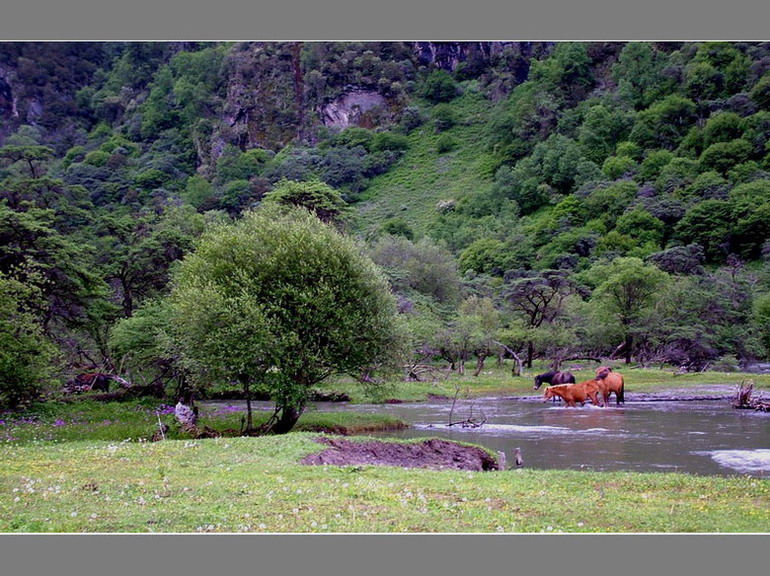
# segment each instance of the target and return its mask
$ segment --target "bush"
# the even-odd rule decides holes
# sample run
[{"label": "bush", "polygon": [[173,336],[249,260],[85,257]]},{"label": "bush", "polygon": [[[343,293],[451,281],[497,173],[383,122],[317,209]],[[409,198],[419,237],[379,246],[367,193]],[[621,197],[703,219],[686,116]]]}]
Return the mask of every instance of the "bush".
[{"label": "bush", "polygon": [[443,134],[437,141],[436,145],[436,149],[439,154],[443,154],[449,152],[454,149],[457,145],[457,141],[451,136],[447,134]]},{"label": "bush", "polygon": [[408,107],[403,110],[399,124],[403,129],[407,133],[421,126],[425,121],[425,117],[419,109],[415,107]]},{"label": "bush", "polygon": [[87,153],[84,158],[83,162],[88,165],[102,167],[106,165],[110,157],[110,153],[100,150],[96,150]]},{"label": "bush", "polygon": [[752,152],[752,147],[750,143],[742,139],[736,139],[729,142],[718,142],[711,145],[703,152],[700,158],[701,165],[704,170],[714,170],[722,174],[724,174],[734,166],[742,163],[749,159]]},{"label": "bush", "polygon": [[371,147],[371,152],[392,151],[403,151],[409,148],[409,141],[407,137],[401,134],[390,132],[379,132],[372,138]]},{"label": "bush", "polygon": [[602,171],[609,180],[615,180],[634,171],[637,165],[635,161],[628,157],[611,156],[605,160],[602,166]]},{"label": "bush", "polygon": [[458,94],[456,85],[450,74],[444,70],[433,70],[427,78],[423,87],[422,94],[425,98],[435,103],[452,101]]},{"label": "bush", "polygon": [[393,218],[387,221],[386,221],[383,227],[383,232],[393,236],[400,236],[410,240],[414,240],[414,232],[407,222],[401,218]]},{"label": "bush", "polygon": [[47,378],[51,376],[55,348],[45,336],[39,319],[33,311],[43,304],[42,296],[36,287],[23,283],[0,272],[0,407],[16,408],[35,400],[43,390],[43,384]]},{"label": "bush", "polygon": [[455,110],[451,105],[445,104],[439,104],[434,107],[432,114],[436,131],[441,132],[449,129],[457,124],[458,119]]}]

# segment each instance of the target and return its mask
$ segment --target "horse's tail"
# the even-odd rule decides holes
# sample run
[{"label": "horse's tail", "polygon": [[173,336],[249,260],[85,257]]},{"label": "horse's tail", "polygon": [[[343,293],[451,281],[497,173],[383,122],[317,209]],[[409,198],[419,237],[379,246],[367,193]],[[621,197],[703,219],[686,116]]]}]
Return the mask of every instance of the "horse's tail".
[{"label": "horse's tail", "polygon": [[617,399],[617,403],[621,403],[625,404],[624,391],[624,381],[625,380],[621,379],[621,383],[619,391],[616,395]]}]

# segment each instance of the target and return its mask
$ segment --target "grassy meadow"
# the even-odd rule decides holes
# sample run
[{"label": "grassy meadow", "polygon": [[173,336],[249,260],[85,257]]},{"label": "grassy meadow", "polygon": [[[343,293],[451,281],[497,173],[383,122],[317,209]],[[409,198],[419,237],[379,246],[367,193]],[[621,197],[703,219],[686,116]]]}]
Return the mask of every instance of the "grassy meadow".
[{"label": "grassy meadow", "polygon": [[[155,400],[103,403],[86,399],[74,402],[46,402],[25,413],[0,415],[0,532],[212,532],[335,533],[438,532],[469,533],[526,532],[770,532],[770,480],[747,476],[707,477],[675,473],[509,470],[491,472],[441,471],[378,466],[306,466],[299,463],[304,456],[325,448],[313,440],[322,433],[347,434],[404,424],[385,416],[354,414],[323,414],[310,409],[300,420],[296,430],[284,436],[237,437],[241,415],[225,407],[202,411],[200,423],[234,436],[208,439],[189,438],[174,423],[170,405]],[[327,388],[349,392],[354,401],[373,401],[394,398],[421,400],[429,394],[533,395],[531,374],[512,379],[509,367],[492,366],[477,378],[452,376],[435,383],[393,383],[380,399],[367,398],[357,382],[341,379],[329,382]],[[696,391],[704,385],[736,384],[751,377],[758,391],[770,388],[769,376],[732,373],[675,374],[664,369],[623,368],[629,392]],[[170,425],[165,441],[149,441],[161,421]],[[588,367],[576,376],[591,375]]]}]

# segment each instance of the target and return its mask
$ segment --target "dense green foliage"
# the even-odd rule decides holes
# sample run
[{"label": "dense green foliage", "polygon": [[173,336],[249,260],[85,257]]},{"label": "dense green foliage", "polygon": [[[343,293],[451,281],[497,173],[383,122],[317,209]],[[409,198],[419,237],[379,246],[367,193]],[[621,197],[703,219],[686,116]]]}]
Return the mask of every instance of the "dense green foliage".
[{"label": "dense green foliage", "polygon": [[[276,418],[267,428],[281,434],[291,429],[306,407],[311,388],[336,372],[358,374],[393,363],[403,338],[398,322],[395,303],[384,277],[350,240],[303,208],[281,209],[267,208],[245,214],[236,224],[223,224],[206,233],[194,252],[181,263],[170,298],[172,312],[169,330],[181,350],[181,361],[200,382],[213,378],[237,380],[248,394],[253,387],[267,388],[276,403]],[[252,430],[250,404],[246,431]]]},{"label": "dense green foliage", "polygon": [[662,362],[697,370],[709,365],[727,366],[770,357],[767,301],[770,290],[770,50],[765,43],[733,42],[528,43],[284,42],[238,43],[176,42],[38,43],[0,44],[0,263],[2,331],[19,350],[4,349],[3,403],[24,403],[87,368],[118,371],[137,379],[168,381],[185,375],[178,349],[164,345],[164,301],[179,262],[193,251],[204,231],[274,205],[303,205],[345,234],[359,239],[386,274],[406,322],[414,363],[442,358],[459,367],[474,355],[480,362],[499,345],[531,362],[540,357],[557,363],[571,355],[620,356],[643,363]]}]

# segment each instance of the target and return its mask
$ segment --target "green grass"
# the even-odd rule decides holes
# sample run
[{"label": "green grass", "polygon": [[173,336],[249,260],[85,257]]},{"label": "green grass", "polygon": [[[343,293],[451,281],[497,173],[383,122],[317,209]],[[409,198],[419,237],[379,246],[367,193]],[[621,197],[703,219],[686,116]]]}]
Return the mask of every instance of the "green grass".
[{"label": "green grass", "polygon": [[[404,424],[387,416],[306,411],[294,432],[281,436],[191,439],[174,426],[169,409],[157,400],[103,403],[88,399],[70,403],[48,402],[25,414],[0,414],[0,532],[400,532],[739,532],[767,532],[770,527],[770,479],[677,474],[524,469],[493,472],[440,471],[371,466],[304,466],[299,463],[305,455],[324,449],[315,439],[319,430],[341,433],[356,433]],[[538,366],[521,378],[511,378],[509,365],[498,367],[492,363],[479,377],[453,375],[438,383],[392,383],[380,398],[424,399],[430,394],[453,395],[458,388],[467,395],[533,395],[532,376],[546,367]],[[674,370],[619,367],[632,391],[699,390],[701,385],[732,384],[751,378],[759,390],[770,388],[770,376],[729,373],[675,374]],[[224,408],[203,410],[200,422],[220,430],[239,429],[241,414]],[[331,390],[349,389],[359,401],[373,401],[354,380],[340,378],[326,384]],[[164,442],[146,441],[157,428],[158,418],[172,426]],[[575,372],[579,378],[592,376],[593,365]]]},{"label": "green grass", "polygon": [[[440,200],[458,199],[481,185],[492,181],[497,162],[493,155],[486,151],[487,114],[491,105],[482,95],[469,88],[464,95],[453,101],[451,105],[457,113],[458,123],[453,127],[441,133],[437,133],[431,120],[409,134],[409,148],[399,162],[386,173],[373,179],[357,204],[359,218],[364,234],[377,231],[388,219],[400,216],[406,217],[418,236],[424,235],[436,214],[436,205]],[[437,151],[437,145],[442,135],[450,135],[457,144],[453,150],[442,154]]]},{"label": "green grass", "polygon": [[0,473],[0,531],[10,532],[468,532],[766,532],[770,524],[770,481],[741,477],[701,477],[679,474],[601,473],[596,472],[513,470],[498,472],[437,471],[373,466],[304,466],[298,463],[304,455],[323,449],[311,433],[294,433],[279,437],[175,440],[153,443],[127,442],[70,442],[51,445],[3,445],[0,450],[4,465]]},{"label": "green grass", "polygon": [[[21,413],[0,413],[0,444],[17,445],[41,445],[88,440],[100,440],[116,442],[133,441],[148,441],[160,428],[159,422],[170,426],[165,435],[168,439],[192,439],[191,435],[181,429],[173,414],[173,407],[158,400],[148,399],[138,401],[102,403],[89,398],[69,403],[48,402],[35,405],[31,410]],[[407,425],[402,420],[388,415],[362,414],[350,412],[328,413],[316,412],[311,408],[304,414],[295,428],[298,431],[325,431],[348,435],[377,430],[402,428]],[[242,405],[237,411],[224,408],[203,408],[200,415],[199,425],[209,427],[227,436],[238,436],[241,429]],[[254,411],[254,423],[255,427],[266,421],[270,413],[263,411]]]}]

